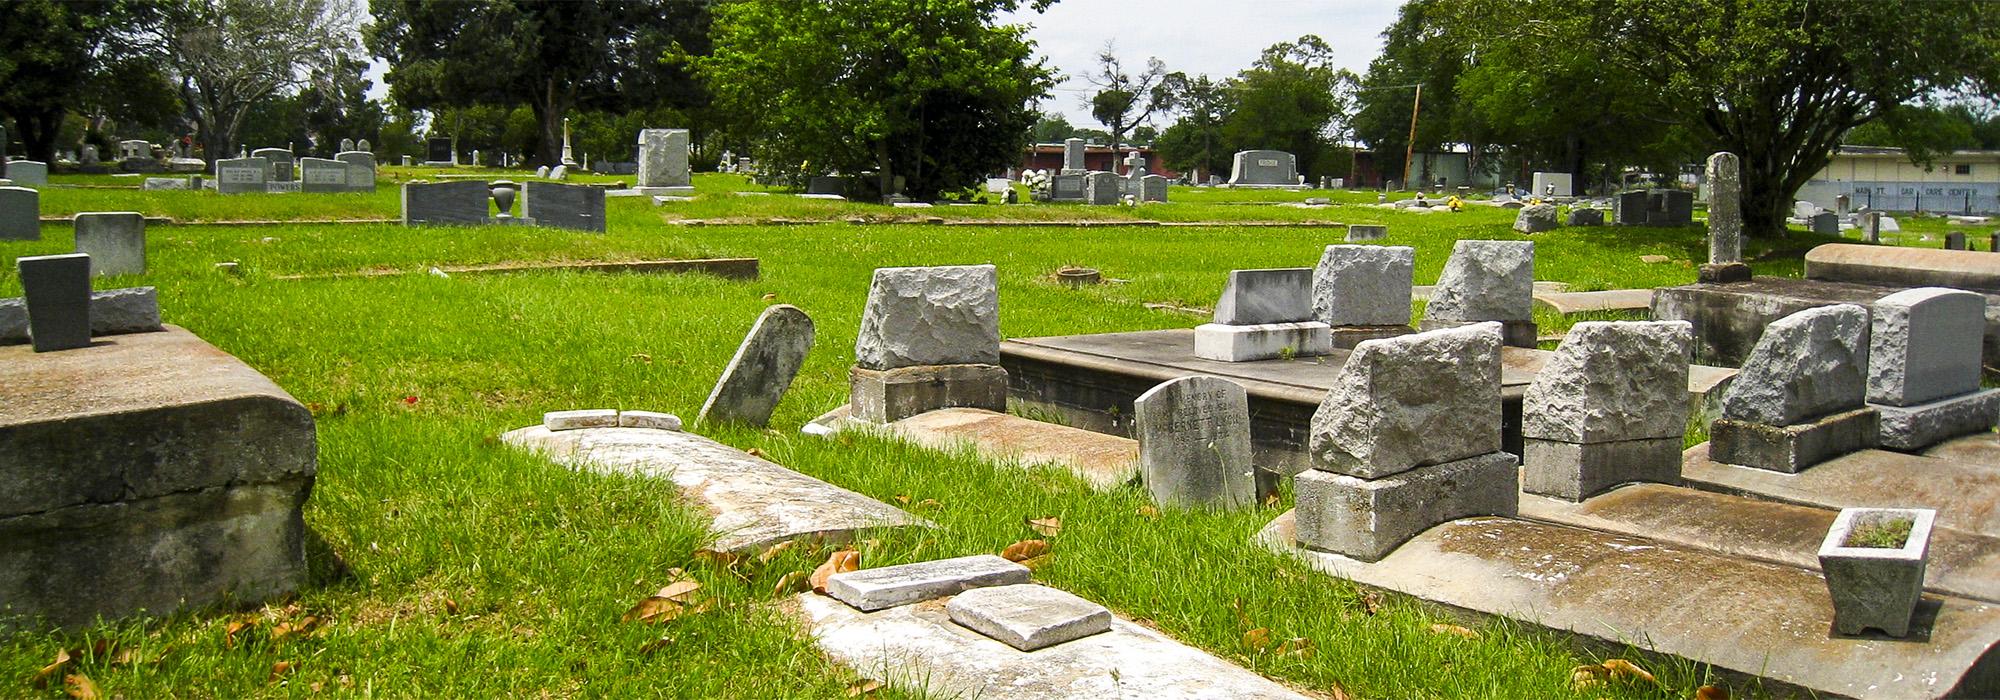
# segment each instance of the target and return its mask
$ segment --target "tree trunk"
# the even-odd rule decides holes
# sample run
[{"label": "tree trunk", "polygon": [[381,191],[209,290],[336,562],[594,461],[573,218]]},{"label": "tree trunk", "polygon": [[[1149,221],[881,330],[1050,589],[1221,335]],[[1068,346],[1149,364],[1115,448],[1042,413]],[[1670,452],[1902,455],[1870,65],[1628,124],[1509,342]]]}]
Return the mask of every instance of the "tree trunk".
[{"label": "tree trunk", "polygon": [[56,141],[63,114],[62,109],[52,109],[16,116],[15,123],[28,158],[46,163],[54,163]]},{"label": "tree trunk", "polygon": [[1781,237],[1786,231],[1788,215],[1792,207],[1791,197],[1795,190],[1786,188],[1784,174],[1770,167],[1753,167],[1749,159],[1742,159],[1740,170],[1742,183],[1741,194],[1742,219],[1746,235],[1762,237]]}]

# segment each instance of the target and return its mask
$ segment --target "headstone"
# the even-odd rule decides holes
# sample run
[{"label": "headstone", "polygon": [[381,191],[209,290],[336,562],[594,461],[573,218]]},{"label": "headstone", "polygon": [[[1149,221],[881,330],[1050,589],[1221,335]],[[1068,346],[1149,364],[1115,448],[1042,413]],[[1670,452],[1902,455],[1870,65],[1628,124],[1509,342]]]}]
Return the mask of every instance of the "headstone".
[{"label": "headstone", "polygon": [[1233,158],[1230,185],[1234,186],[1249,185],[1264,185],[1295,186],[1297,182],[1296,160],[1292,153],[1272,150],[1251,150],[1236,153]]},{"label": "headstone", "polygon": [[1123,161],[1127,168],[1125,176],[1130,179],[1136,179],[1145,176],[1147,173],[1145,166],[1147,161],[1138,150],[1132,150]]},{"label": "headstone", "polygon": [[1138,397],[1134,403],[1134,434],[1139,444],[1139,461],[1143,481],[1156,503],[1179,506],[1213,506],[1227,508],[1253,506],[1256,502],[1256,480],[1251,455],[1247,391],[1234,382],[1211,376],[1181,377],[1158,385]]},{"label": "headstone", "polygon": [[98,276],[144,274],[147,268],[145,218],[140,212],[85,212],[74,216],[75,252],[90,255],[92,273]]},{"label": "headstone", "polygon": [[1050,181],[1050,200],[1057,202],[1077,202],[1086,201],[1086,174],[1065,174],[1054,175]]},{"label": "headstone", "polygon": [[12,180],[16,187],[42,188],[47,185],[48,166],[44,162],[25,160],[15,160],[6,162],[4,169],[6,179]]},{"label": "headstone", "polygon": [[1534,243],[1523,241],[1458,240],[1434,290],[1428,299],[1426,317],[1455,322],[1498,321],[1515,321],[1531,319],[1533,286]]},{"label": "headstone", "polygon": [[65,255],[25,256],[17,259],[17,268],[29,317],[30,337],[34,352],[46,352],[85,347],[91,344],[91,259],[87,254],[74,253]]},{"label": "headstone", "polygon": [[856,365],[867,369],[884,370],[924,365],[999,364],[998,294],[996,269],[991,265],[884,268],[875,270],[856,344]]},{"label": "headstone", "polygon": [[425,164],[434,166],[455,164],[456,156],[452,138],[447,137],[432,137],[427,140],[427,155]]},{"label": "headstone", "polygon": [[1245,325],[1294,322],[1312,319],[1313,268],[1280,268],[1276,269],[1234,270],[1230,273],[1223,293],[1213,313],[1213,321],[1220,324]]},{"label": "headstone", "polygon": [[141,140],[125,140],[118,143],[118,158],[121,162],[128,160],[152,160],[151,144]]},{"label": "headstone", "polygon": [[1720,416],[1711,426],[1710,457],[1717,462],[1791,473],[1832,458],[1876,445],[1879,435],[1879,412],[1864,405],[1869,358],[1869,312],[1858,305],[1842,304],[1802,310],[1767,325],[1723,397]]},{"label": "headstone", "polygon": [[639,165],[635,184],[639,188],[681,188],[691,187],[691,178],[688,165],[689,145],[689,131],[685,129],[644,129],[639,134]]},{"label": "headstone", "polygon": [[473,149],[470,155],[471,165],[475,167],[479,167],[484,165],[483,157],[480,149]]},{"label": "headstone", "polygon": [[1086,147],[1084,139],[1078,138],[1070,138],[1065,140],[1063,162],[1061,174],[1080,174],[1087,172],[1086,157]]},{"label": "headstone", "polygon": [[540,178],[548,178],[550,174],[550,168],[545,165],[541,166],[538,166],[535,172],[535,177]]},{"label": "headstone", "polygon": [[738,157],[734,172],[741,173],[752,173],[754,169],[751,157]]},{"label": "headstone", "polygon": [[80,164],[86,166],[94,166],[100,163],[98,147],[94,144],[85,144],[82,148],[79,160]]},{"label": "headstone", "polygon": [[218,194],[230,194],[251,192],[262,193],[267,191],[267,185],[272,169],[268,160],[261,158],[235,158],[215,161],[217,190]]},{"label": "headstone", "polygon": [[1571,210],[1567,215],[1566,225],[1576,227],[1596,227],[1603,226],[1606,222],[1603,210],[1594,208],[1580,207]]},{"label": "headstone", "polygon": [[549,170],[547,175],[548,179],[558,181],[566,181],[569,170],[568,164],[559,164]]},{"label": "headstone", "polygon": [[270,163],[271,171],[270,182],[292,182],[294,175],[294,157],[292,151],[276,148],[264,148],[251,151],[251,158],[264,158]]},{"label": "headstone", "polygon": [[533,221],[536,225],[602,233],[606,231],[605,210],[605,190],[599,187],[529,180],[522,186],[522,216]]},{"label": "headstone", "polygon": [[1526,206],[1519,210],[1513,226],[1513,231],[1529,234],[1538,233],[1553,230],[1560,226],[1557,214],[1557,208],[1552,204],[1545,203]]},{"label": "headstone", "polygon": [[1727,264],[1740,262],[1743,227],[1741,204],[1741,185],[1740,162],[1736,155],[1728,152],[1716,152],[1707,159],[1706,178],[1709,184],[1709,264]]},{"label": "headstone", "polygon": [[400,156],[400,164],[404,167],[411,167],[413,164],[413,157],[406,155]]},{"label": "headstone", "polygon": [[1568,197],[1573,195],[1573,175],[1569,173],[1545,172],[1533,172],[1532,177],[1533,194],[1545,197]]},{"label": "headstone", "polygon": [[1901,232],[1900,225],[1897,219],[1884,215],[1879,217],[1879,221],[1880,231],[1894,233]]},{"label": "headstone", "polygon": [[1650,219],[1649,212],[1649,197],[1646,191],[1630,191],[1617,194],[1613,200],[1613,219],[1617,225],[1647,225]]},{"label": "headstone", "polygon": [[[1967,250],[1967,236],[1962,232],[1951,232],[1946,235],[1944,247],[1948,250]],[[1816,221],[1815,229],[1816,233],[1818,227]]]},{"label": "headstone", "polygon": [[1117,204],[1122,193],[1120,179],[1116,174],[1108,172],[1090,172],[1084,176],[1085,186],[1085,202],[1094,205],[1108,205]]},{"label": "headstone", "polygon": [[353,139],[347,138],[340,139],[338,151],[343,152],[356,150],[355,147],[356,145]]},{"label": "headstone", "polygon": [[374,153],[364,150],[337,153],[334,159],[347,165],[346,182],[349,191],[364,192],[374,192],[376,185],[376,162]]},{"label": "headstone", "polygon": [[1835,201],[1837,214],[1844,216],[1852,211],[1851,196],[1847,194],[1841,194],[1836,196]]},{"label": "headstone", "polygon": [[1380,225],[1351,224],[1347,227],[1344,240],[1348,242],[1379,240],[1385,239],[1387,234],[1387,225]]},{"label": "headstone", "polygon": [[372,153],[372,145],[368,139],[359,139],[356,143],[353,149],[344,149],[355,151]]},{"label": "headstone", "polygon": [[790,305],[778,304],[764,310],[730,361],[701,409],[698,420],[703,423],[734,422],[760,428],[768,425],[771,415],[802,365],[812,345],[815,333],[813,322],[802,310]]},{"label": "headstone", "polygon": [[1149,175],[1141,176],[1141,200],[1148,202],[1168,202],[1168,178],[1158,175]]},{"label": "headstone", "polygon": [[1793,217],[1804,220],[1809,220],[1821,211],[1817,204],[1809,201],[1801,200],[1795,201]]},{"label": "headstone", "polygon": [[1808,222],[1812,233],[1824,235],[1838,235],[1840,231],[1839,216],[1831,212],[1822,212],[1811,216]]},{"label": "headstone", "polygon": [[1991,252],[2000,253],[2000,231],[1989,235],[1989,246],[1988,251]]},{"label": "headstone", "polygon": [[0,240],[40,240],[39,203],[39,192],[35,189],[10,186],[0,186]]},{"label": "headstone", "polygon": [[142,190],[151,191],[180,190],[190,190],[190,184],[188,180],[183,178],[145,178],[142,183]]},{"label": "headstone", "polygon": [[1312,312],[1315,319],[1333,326],[1406,326],[1410,320],[1415,249],[1404,246],[1345,245],[1328,245],[1312,275]]},{"label": "headstone", "polygon": [[1982,369],[1981,348],[1985,326],[1986,298],[1981,294],[1955,289],[1931,287],[1905,290],[1879,299],[1872,308],[1868,376],[1867,400],[1880,416],[1879,443],[1885,448],[1915,452],[1960,435],[1989,432],[2000,417],[2000,390],[1980,390]]},{"label": "headstone", "polygon": [[350,165],[336,160],[307,157],[299,159],[300,183],[301,192],[310,193],[335,193],[351,191],[347,180]]},{"label": "headstone", "polygon": [[1649,225],[1658,226],[1684,226],[1692,223],[1693,201],[1693,193],[1684,190],[1668,189],[1648,192],[1650,209],[1648,220]]},{"label": "headstone", "polygon": [[1862,213],[1861,224],[1864,240],[1870,243],[1879,243],[1883,216],[1880,212],[1871,212]]},{"label": "headstone", "polygon": [[1682,439],[1690,413],[1687,388],[1692,349],[1692,326],[1686,322],[1582,322],[1575,324],[1529,386],[1523,398],[1524,491],[1579,501],[1625,481],[1677,483],[1682,461]]},{"label": "headstone", "polygon": [[420,182],[408,182],[403,185],[401,199],[404,225],[443,225],[448,224],[471,225],[488,223],[490,193],[487,182],[473,180],[463,180],[434,183]]}]

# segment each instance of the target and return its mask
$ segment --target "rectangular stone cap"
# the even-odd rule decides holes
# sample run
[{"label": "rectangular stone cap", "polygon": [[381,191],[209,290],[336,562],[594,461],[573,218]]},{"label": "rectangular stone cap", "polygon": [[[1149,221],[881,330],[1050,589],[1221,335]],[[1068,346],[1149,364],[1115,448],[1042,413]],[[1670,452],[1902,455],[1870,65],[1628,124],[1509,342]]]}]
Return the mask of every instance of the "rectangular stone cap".
[{"label": "rectangular stone cap", "polygon": [[1036,584],[1018,584],[975,589],[955,596],[947,605],[947,612],[954,622],[1023,651],[1031,651],[1109,631],[1112,617],[1106,607],[1061,590]]},{"label": "rectangular stone cap", "polygon": [[166,324],[163,331],[95,338],[89,347],[51,353],[34,353],[29,345],[0,346],[0,430],[26,423],[66,420],[92,416],[148,410],[168,406],[261,397],[298,405],[295,399],[261,373],[182,328]]},{"label": "rectangular stone cap", "polygon": [[964,557],[877,568],[836,574],[828,579],[827,591],[829,595],[862,611],[872,611],[954,595],[972,588],[1027,583],[1031,573],[1026,567],[994,555],[976,555]]}]

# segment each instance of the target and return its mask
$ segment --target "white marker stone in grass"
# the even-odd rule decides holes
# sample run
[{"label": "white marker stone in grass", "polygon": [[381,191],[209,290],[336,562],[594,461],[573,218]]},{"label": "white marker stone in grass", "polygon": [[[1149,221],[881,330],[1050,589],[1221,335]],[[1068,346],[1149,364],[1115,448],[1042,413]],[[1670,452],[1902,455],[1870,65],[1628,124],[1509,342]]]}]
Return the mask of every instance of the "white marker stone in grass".
[{"label": "white marker stone in grass", "polygon": [[827,594],[862,611],[872,611],[954,595],[973,588],[1028,583],[1032,572],[1023,565],[988,554],[861,570],[836,574],[828,579]]},{"label": "white marker stone in grass", "polygon": [[556,431],[590,428],[619,427],[619,412],[614,409],[585,409],[576,410],[545,412],[543,422],[547,430]]},{"label": "white marker stone in grass", "polygon": [[661,412],[628,410],[618,413],[618,427],[644,428],[673,431],[682,430],[683,426],[682,420],[676,415]]},{"label": "white marker stone in grass", "polygon": [[954,597],[947,604],[948,615],[954,622],[1023,651],[1032,651],[1109,631],[1112,619],[1110,612],[1103,606],[1061,590],[1036,584],[1017,584],[969,590]]}]

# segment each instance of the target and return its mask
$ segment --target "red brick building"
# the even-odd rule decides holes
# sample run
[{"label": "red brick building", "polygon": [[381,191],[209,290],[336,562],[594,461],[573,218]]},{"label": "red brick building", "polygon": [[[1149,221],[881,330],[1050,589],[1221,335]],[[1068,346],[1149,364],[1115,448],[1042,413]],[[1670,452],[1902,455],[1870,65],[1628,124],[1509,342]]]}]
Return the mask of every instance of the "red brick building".
[{"label": "red brick building", "polygon": [[[1151,148],[1123,146],[1115,156],[1108,145],[1086,145],[1085,164],[1087,170],[1124,173],[1123,159],[1135,149],[1145,159],[1148,172],[1173,179],[1179,178],[1180,174],[1165,167]],[[1025,150],[1023,160],[1017,170],[1042,169],[1058,172],[1063,168],[1063,143],[1051,144],[1036,144]],[[1118,164],[1116,168],[1112,168],[1113,162]]]}]

